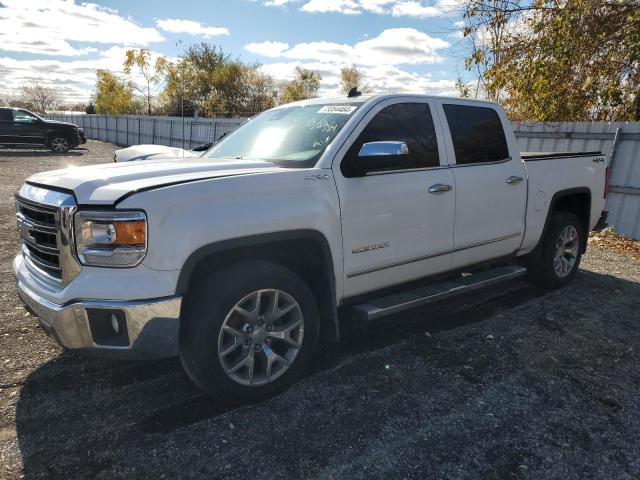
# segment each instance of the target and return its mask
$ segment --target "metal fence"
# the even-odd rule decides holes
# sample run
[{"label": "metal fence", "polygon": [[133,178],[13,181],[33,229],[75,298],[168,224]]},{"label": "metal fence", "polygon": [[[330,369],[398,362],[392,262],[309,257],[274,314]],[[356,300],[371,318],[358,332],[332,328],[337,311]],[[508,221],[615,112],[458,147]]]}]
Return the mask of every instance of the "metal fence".
[{"label": "metal fence", "polygon": [[192,118],[126,115],[62,115],[51,114],[47,118],[73,123],[83,128],[87,138],[110,142],[126,146],[141,144],[157,144],[190,149],[199,145],[216,141],[224,134],[234,129],[247,119],[241,118]]},{"label": "metal fence", "polygon": [[[558,152],[565,151],[601,151],[606,155],[612,170],[607,208],[609,212],[608,222],[618,232],[630,238],[640,239],[640,122],[572,122],[556,123],[535,123],[513,124],[522,151]],[[244,122],[246,118],[192,118],[139,116],[77,115],[50,115],[49,118],[75,123],[84,129],[86,137],[123,145],[146,144],[159,144],[190,149],[198,145],[216,141],[225,133],[234,129]]]},{"label": "metal fence", "polygon": [[560,123],[537,123],[515,124],[514,128],[522,151],[547,152],[578,151],[600,151],[606,155],[611,170],[610,189],[606,207],[609,212],[608,222],[618,232],[629,238],[640,239],[640,122],[564,122]]}]

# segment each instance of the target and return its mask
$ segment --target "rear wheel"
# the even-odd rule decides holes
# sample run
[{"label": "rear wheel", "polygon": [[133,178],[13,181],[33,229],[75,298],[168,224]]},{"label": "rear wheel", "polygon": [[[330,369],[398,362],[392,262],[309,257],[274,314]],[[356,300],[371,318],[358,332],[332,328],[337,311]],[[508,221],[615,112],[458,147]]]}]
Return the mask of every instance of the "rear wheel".
[{"label": "rear wheel", "polygon": [[198,385],[218,400],[227,404],[237,404],[258,401],[272,396],[285,389],[300,377],[313,354],[318,339],[319,327],[318,311],[313,295],[303,280],[286,268],[265,262],[250,261],[210,273],[187,299],[181,324],[180,341],[180,356],[186,371]]},{"label": "rear wheel", "polygon": [[528,258],[527,265],[530,278],[538,285],[549,288],[554,288],[562,286],[570,282],[577,273],[584,247],[584,236],[582,223],[575,215],[565,212],[555,212],[552,217],[538,254]]},{"label": "rear wheel", "polygon": [[64,137],[60,137],[56,136],[51,140],[50,145],[51,150],[57,153],[65,153],[69,151],[70,147],[70,143],[68,139]]}]

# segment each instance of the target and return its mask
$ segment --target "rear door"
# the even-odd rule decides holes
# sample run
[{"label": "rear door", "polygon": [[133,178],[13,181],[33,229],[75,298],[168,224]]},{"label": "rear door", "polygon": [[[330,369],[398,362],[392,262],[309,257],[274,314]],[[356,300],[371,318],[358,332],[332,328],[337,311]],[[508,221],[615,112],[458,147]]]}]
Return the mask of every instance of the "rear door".
[{"label": "rear door", "polygon": [[[340,201],[344,256],[345,282],[344,296],[348,297],[450,269],[452,259],[454,204],[453,178],[447,163],[441,127],[434,119],[432,101],[416,96],[415,101],[388,99],[372,107],[338,153],[333,168]],[[349,172],[348,164],[352,157],[357,156],[363,144],[377,141],[392,141],[405,142],[410,152],[396,166],[359,175]]]},{"label": "rear door", "polygon": [[35,144],[40,145],[44,144],[46,132],[46,126],[39,118],[24,110],[13,110],[13,124],[12,131],[15,143],[28,144]]},{"label": "rear door", "polygon": [[504,130],[503,123],[508,121],[501,108],[497,104],[459,101],[453,100],[441,100],[439,110],[445,130],[452,172],[455,180],[455,218],[453,267],[460,267],[512,254],[519,248],[523,237],[527,190],[526,171],[519,154],[519,150],[511,129]]}]

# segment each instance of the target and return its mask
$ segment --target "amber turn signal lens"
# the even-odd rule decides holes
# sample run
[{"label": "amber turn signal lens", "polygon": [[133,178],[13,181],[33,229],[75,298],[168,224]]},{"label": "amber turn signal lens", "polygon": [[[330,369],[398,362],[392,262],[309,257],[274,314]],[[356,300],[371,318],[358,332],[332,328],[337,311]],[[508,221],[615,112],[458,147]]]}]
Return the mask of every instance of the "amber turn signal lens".
[{"label": "amber turn signal lens", "polygon": [[130,221],[128,222],[114,222],[113,224],[116,230],[115,243],[119,245],[145,245],[146,230],[144,221]]}]

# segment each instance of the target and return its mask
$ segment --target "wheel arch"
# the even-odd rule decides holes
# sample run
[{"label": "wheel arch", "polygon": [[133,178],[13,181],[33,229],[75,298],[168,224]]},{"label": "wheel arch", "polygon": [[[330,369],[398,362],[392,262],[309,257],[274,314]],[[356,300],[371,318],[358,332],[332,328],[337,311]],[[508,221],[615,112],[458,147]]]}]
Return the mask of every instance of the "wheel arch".
[{"label": "wheel arch", "polygon": [[591,190],[587,187],[576,187],[558,191],[553,196],[550,202],[543,230],[536,249],[540,246],[549,228],[552,216],[556,212],[565,212],[574,214],[579,218],[583,226],[583,237],[582,254],[586,251],[587,240],[590,229],[591,207]]},{"label": "wheel arch", "polygon": [[188,297],[190,286],[207,272],[244,260],[260,260],[273,262],[288,268],[305,280],[315,296],[321,319],[321,333],[326,339],[338,341],[340,334],[337,311],[335,277],[332,252],[325,236],[319,231],[305,229],[259,234],[216,242],[202,246],[192,253],[185,262],[179,275],[176,287],[176,294]]}]

